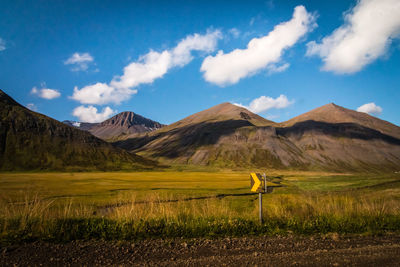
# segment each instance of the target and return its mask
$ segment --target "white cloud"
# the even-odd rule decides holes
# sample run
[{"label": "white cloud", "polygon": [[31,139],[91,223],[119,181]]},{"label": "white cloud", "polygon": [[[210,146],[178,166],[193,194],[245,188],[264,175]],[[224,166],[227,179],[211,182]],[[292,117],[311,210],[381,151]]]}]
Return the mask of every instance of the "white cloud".
[{"label": "white cloud", "polygon": [[268,74],[279,73],[284,71],[290,67],[290,64],[289,63],[285,63],[281,65],[276,66],[278,65],[272,64],[267,66],[267,68]]},{"label": "white cloud", "polygon": [[119,88],[130,88],[138,86],[140,84],[145,84],[152,83],[155,79],[160,78],[166,73],[170,67],[171,61],[171,55],[169,51],[164,51],[160,53],[155,51],[151,51],[145,55],[140,57],[139,62],[135,62],[131,63],[124,68],[124,74],[121,76],[114,77],[110,84],[112,87]]},{"label": "white cloud", "polygon": [[65,61],[64,62],[65,65],[73,65],[72,71],[86,71],[88,68],[89,63],[93,62],[94,60],[94,58],[88,53],[80,53],[76,52],[69,58]]},{"label": "white cloud", "polygon": [[107,119],[117,112],[116,111],[107,106],[103,109],[101,113],[99,113],[96,107],[92,106],[84,107],[86,106],[79,106],[74,109],[72,115],[76,117],[82,122],[91,122],[89,123],[101,122]]},{"label": "white cloud", "polygon": [[37,110],[38,112],[38,109],[34,103],[28,103],[26,106],[27,108],[31,110],[36,112]]},{"label": "white cloud", "polygon": [[37,89],[37,87],[33,87],[31,91],[31,94],[33,94],[45,99],[49,99],[48,100],[60,97],[61,95],[61,94],[58,90],[54,89],[46,88]]},{"label": "white cloud", "polygon": [[344,18],[345,23],[334,31],[332,34],[322,39],[322,43],[318,44],[314,41],[307,44],[308,48],[307,55],[318,55],[323,60],[324,64],[321,70],[330,71],[341,74],[348,73],[353,73],[359,71],[365,66],[369,64],[381,56],[384,55],[393,38],[398,38],[400,33],[400,1],[396,0],[360,0],[357,4],[351,11],[346,13]]},{"label": "white cloud", "polygon": [[83,104],[96,104],[101,105],[109,103],[119,104],[123,101],[128,99],[132,95],[136,94],[137,90],[130,89],[126,88],[116,88],[109,85],[105,83],[97,83],[92,85],[86,86],[81,89],[75,87],[72,99],[76,100]]},{"label": "white cloud", "polygon": [[280,95],[280,96],[274,99],[274,98],[267,96],[262,96],[251,101],[249,105],[248,106],[237,103],[233,104],[247,109],[255,113],[261,113],[271,109],[280,109],[285,108],[294,103],[294,101],[289,101],[287,97],[284,95]]},{"label": "white cloud", "polygon": [[187,36],[187,37],[179,42],[177,46],[172,49],[159,52],[151,51],[145,55],[141,56],[137,62],[133,62],[124,68],[124,75],[115,77],[111,82],[110,85],[116,88],[132,88],[142,84],[152,83],[155,79],[163,77],[168,71],[170,69],[174,67],[182,67],[190,62],[194,58],[191,54],[192,51],[201,51],[209,53],[214,51],[217,44],[217,40],[222,37],[220,31],[217,30],[212,32],[208,32],[204,35],[196,34]]},{"label": "white cloud", "polygon": [[383,109],[379,106],[378,107],[375,103],[371,102],[363,105],[357,108],[358,113],[359,112],[362,112],[370,114],[379,115],[382,113]]},{"label": "white cloud", "polygon": [[240,31],[236,28],[231,28],[229,31],[229,32],[234,38],[238,38],[240,35]]},{"label": "white cloud", "polygon": [[316,27],[315,20],[315,16],[307,12],[304,6],[297,6],[294,10],[293,16],[291,20],[275,26],[274,30],[264,37],[252,39],[248,44],[246,49],[237,49],[225,55],[223,51],[219,51],[216,56],[208,56],[203,62],[201,69],[204,73],[204,78],[209,82],[222,86],[236,83],[241,79],[255,74],[261,70],[266,68],[270,65],[275,65],[279,63],[284,50],[289,48],[299,41],[299,39]]},{"label": "white cloud", "polygon": [[113,103],[118,104],[130,98],[130,96],[137,93],[137,89],[132,89],[142,84],[147,84],[152,83],[155,79],[162,78],[172,67],[182,67],[190,62],[193,58],[192,51],[199,51],[209,53],[214,51],[217,45],[217,41],[221,38],[221,32],[217,30],[212,32],[210,31],[203,35],[197,34],[190,35],[180,41],[174,48],[158,52],[152,50],[148,53],[139,57],[138,61],[131,63],[125,67],[123,75],[119,76],[115,76],[109,84],[103,83],[98,83],[86,86],[81,89],[74,87],[74,92],[71,98],[85,104],[104,104]]},{"label": "white cloud", "polygon": [[2,51],[6,49],[6,43],[1,37],[0,39],[0,51]]}]

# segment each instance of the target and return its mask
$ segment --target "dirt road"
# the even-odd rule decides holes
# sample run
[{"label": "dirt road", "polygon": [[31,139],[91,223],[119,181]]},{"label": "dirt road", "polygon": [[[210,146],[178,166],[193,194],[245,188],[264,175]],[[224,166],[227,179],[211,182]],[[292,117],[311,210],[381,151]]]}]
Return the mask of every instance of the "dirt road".
[{"label": "dirt road", "polygon": [[339,237],[334,235],[327,237],[263,237],[229,238],[212,240],[204,239],[147,240],[136,242],[78,241],[62,244],[39,242],[3,247],[0,251],[0,266],[25,266],[29,265],[56,266],[62,265],[83,266],[105,265],[170,266],[257,266],[285,266],[289,265],[304,266],[341,266],[345,265],[366,266],[397,266],[400,262],[400,235],[395,235],[376,237]]}]

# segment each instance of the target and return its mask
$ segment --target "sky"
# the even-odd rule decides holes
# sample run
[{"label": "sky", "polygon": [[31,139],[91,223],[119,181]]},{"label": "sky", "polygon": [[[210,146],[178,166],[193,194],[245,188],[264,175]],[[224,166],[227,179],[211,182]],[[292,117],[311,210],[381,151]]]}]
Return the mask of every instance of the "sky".
[{"label": "sky", "polygon": [[400,0],[327,1],[295,0],[234,1],[187,1],[57,1],[40,1],[2,0],[0,12],[0,88],[24,106],[61,121],[66,120],[100,122],[120,112],[131,111],[164,124],[169,124],[192,114],[224,102],[229,102],[244,107],[270,120],[281,122],[318,107],[332,102],[343,107],[367,113],[400,126]]}]

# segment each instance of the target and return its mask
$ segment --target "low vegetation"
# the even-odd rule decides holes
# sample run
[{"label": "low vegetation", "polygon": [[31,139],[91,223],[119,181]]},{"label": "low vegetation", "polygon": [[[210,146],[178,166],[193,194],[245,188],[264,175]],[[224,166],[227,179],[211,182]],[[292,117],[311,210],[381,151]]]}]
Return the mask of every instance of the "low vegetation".
[{"label": "low vegetation", "polygon": [[293,233],[298,234],[325,234],[329,233],[374,234],[400,231],[400,174],[374,175],[351,175],[324,173],[277,171],[268,173],[269,185],[274,191],[264,195],[263,202],[264,224],[258,223],[258,196],[249,192],[249,172],[209,172],[167,171],[163,172],[108,173],[3,173],[0,177],[0,239],[4,242],[15,242],[33,240],[65,241],[79,239],[99,238],[103,239],[132,240],[146,238],[234,236],[253,235],[269,235]]}]

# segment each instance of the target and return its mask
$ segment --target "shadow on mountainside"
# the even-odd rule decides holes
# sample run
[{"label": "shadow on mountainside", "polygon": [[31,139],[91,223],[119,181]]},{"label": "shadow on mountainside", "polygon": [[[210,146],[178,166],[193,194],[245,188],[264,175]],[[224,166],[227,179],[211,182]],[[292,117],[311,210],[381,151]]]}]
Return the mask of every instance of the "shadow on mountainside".
[{"label": "shadow on mountainside", "polygon": [[376,139],[384,141],[390,144],[400,145],[400,140],[392,136],[384,134],[376,130],[362,126],[358,124],[354,123],[329,123],[310,120],[306,121],[297,123],[290,127],[286,127],[276,128],[276,133],[281,136],[288,137],[292,137],[296,139],[300,139],[304,134],[312,132],[322,134],[339,138],[341,137],[353,139],[370,140]]},{"label": "shadow on mountainside", "polygon": [[248,126],[255,126],[247,120],[225,120],[227,121],[213,122],[207,122],[195,124],[191,124],[186,126],[173,129],[169,131],[146,135],[115,142],[113,144],[118,147],[123,148],[129,151],[140,150],[145,150],[148,148],[155,152],[153,156],[161,156],[171,158],[175,158],[187,153],[190,148],[196,149],[195,148],[206,145],[213,145],[217,143],[220,137],[234,133],[236,129]]},{"label": "shadow on mountainside", "polygon": [[[218,122],[207,122],[189,125],[173,129],[169,131],[150,134],[135,137],[125,140],[114,142],[115,146],[123,148],[129,151],[142,150],[150,150],[154,152],[153,156],[160,156],[172,158],[178,157],[187,153],[189,149],[207,145],[213,145],[217,143],[220,137],[234,133],[239,128],[249,126],[258,127],[245,120],[229,120]],[[277,136],[299,139],[306,133],[314,133],[341,138],[368,140],[381,140],[394,145],[400,145],[400,140],[394,137],[355,123],[329,123],[310,120],[301,122],[289,127],[275,127]]]}]

